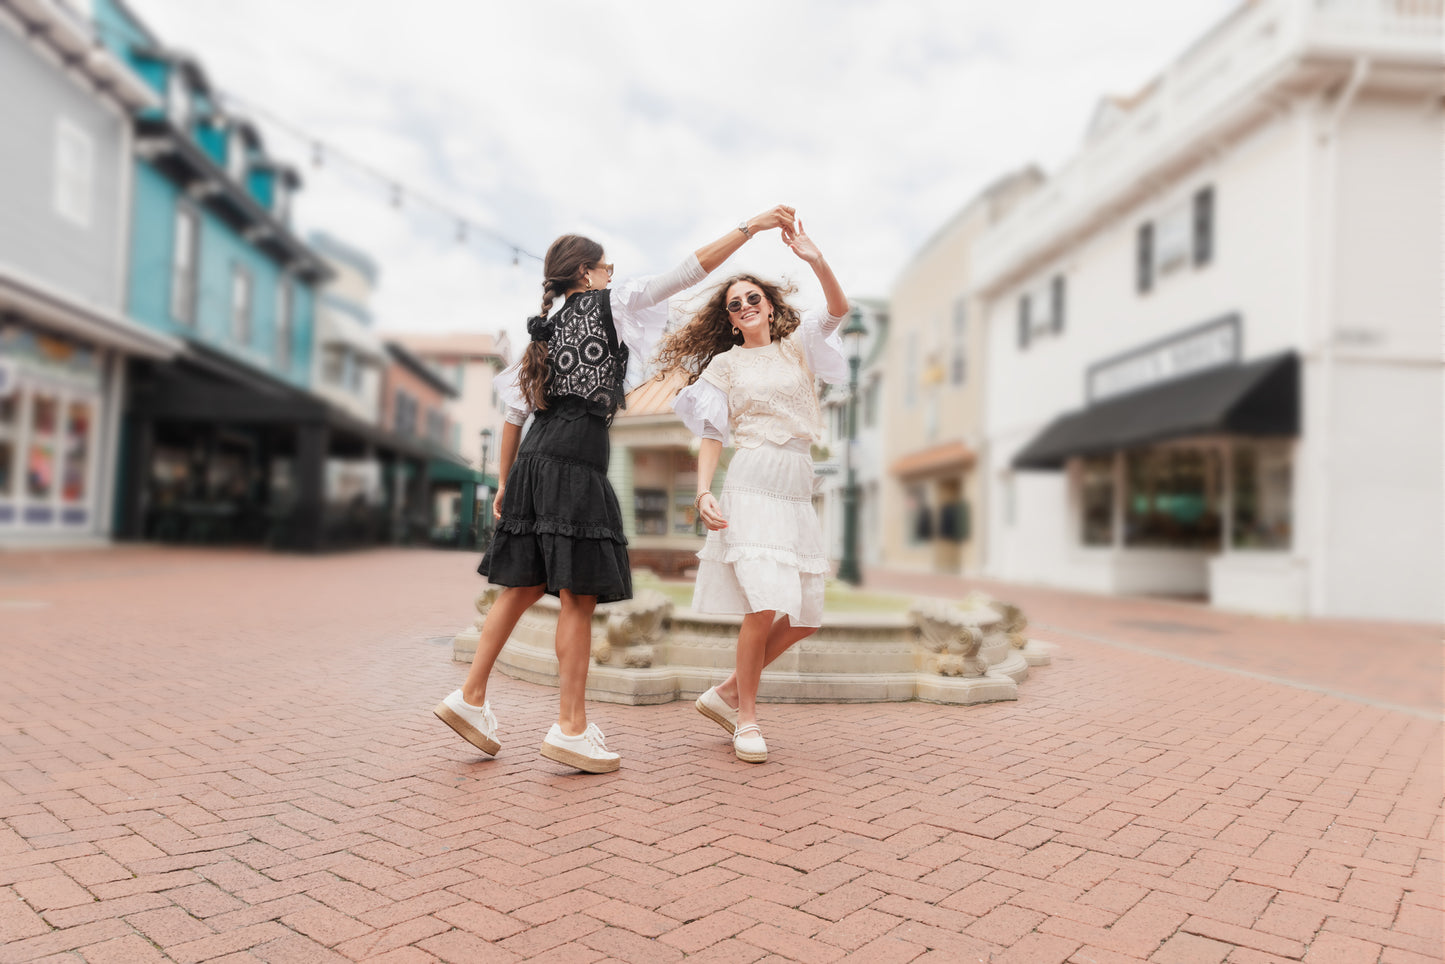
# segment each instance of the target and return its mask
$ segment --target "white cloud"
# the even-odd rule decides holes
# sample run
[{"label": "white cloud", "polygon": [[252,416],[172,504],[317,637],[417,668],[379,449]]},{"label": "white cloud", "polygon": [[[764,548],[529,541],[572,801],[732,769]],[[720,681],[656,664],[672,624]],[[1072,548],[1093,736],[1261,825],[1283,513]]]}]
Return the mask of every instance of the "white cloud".
[{"label": "white cloud", "polygon": [[[195,52],[217,86],[282,117],[539,254],[556,234],[579,231],[597,236],[623,274],[659,272],[746,216],[780,202],[794,204],[852,294],[885,294],[913,250],[977,191],[1003,173],[1029,163],[1055,168],[1073,152],[1098,96],[1137,89],[1236,4],[1236,0],[982,0],[736,2],[725,7],[652,1],[602,5],[574,0],[506,5],[455,0],[411,0],[404,5],[356,0],[130,0],[165,42]],[[513,268],[510,249],[476,236],[459,245],[454,224],[414,206],[394,211],[385,190],[346,174],[335,160],[309,170],[296,215],[304,228],[321,227],[376,256],[383,270],[376,312],[386,327],[411,330],[509,329],[516,340],[539,300],[539,265],[526,259]],[[776,238],[763,238],[735,255],[736,268],[811,281]],[[308,146],[264,125],[272,151],[305,166]]]}]

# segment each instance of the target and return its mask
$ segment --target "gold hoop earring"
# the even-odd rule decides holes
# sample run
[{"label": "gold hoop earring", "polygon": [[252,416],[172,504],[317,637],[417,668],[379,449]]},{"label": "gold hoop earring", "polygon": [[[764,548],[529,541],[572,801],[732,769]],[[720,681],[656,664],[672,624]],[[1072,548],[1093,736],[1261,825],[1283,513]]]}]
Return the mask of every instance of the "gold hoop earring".
[{"label": "gold hoop earring", "polygon": [[733,336],[737,336],[742,333],[738,327],[734,326],[732,329]]}]

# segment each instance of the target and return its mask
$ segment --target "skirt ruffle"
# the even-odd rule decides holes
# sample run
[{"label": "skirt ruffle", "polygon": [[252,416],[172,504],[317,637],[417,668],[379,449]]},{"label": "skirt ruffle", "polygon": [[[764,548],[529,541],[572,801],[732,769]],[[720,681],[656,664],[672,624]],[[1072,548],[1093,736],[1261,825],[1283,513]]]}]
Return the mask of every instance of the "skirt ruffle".
[{"label": "skirt ruffle", "polygon": [[825,581],[830,568],[818,519],[812,504],[813,464],[810,455],[799,446],[787,447],[767,444],[737,451],[731,464],[719,500],[721,513],[728,522],[726,529],[709,531],[705,545],[697,555],[700,560],[692,608],[702,613],[743,614],[768,610],[788,616],[793,626],[821,626]]},{"label": "skirt ruffle", "polygon": [[561,590],[598,597],[599,604],[632,597],[631,573],[620,506],[606,474],[608,451],[606,419],[591,414],[576,418],[542,417],[535,420],[507,477],[500,521],[477,570],[493,583],[505,586],[545,586],[548,594],[559,595]]}]

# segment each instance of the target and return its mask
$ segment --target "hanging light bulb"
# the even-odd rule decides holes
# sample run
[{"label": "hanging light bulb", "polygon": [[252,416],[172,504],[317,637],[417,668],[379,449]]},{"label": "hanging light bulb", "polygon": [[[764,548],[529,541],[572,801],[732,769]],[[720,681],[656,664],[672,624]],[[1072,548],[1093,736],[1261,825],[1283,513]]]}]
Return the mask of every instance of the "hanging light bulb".
[{"label": "hanging light bulb", "polygon": [[465,243],[467,240],[467,225],[465,221],[458,220],[457,225],[457,241]]},{"label": "hanging light bulb", "polygon": [[311,159],[314,167],[319,168],[324,166],[324,151],[321,142],[313,142],[312,147]]},{"label": "hanging light bulb", "polygon": [[513,247],[513,257],[512,261],[514,267],[519,265],[519,249]]},{"label": "hanging light bulb", "polygon": [[393,207],[398,208],[402,207],[402,190],[399,184],[393,183],[391,187],[391,203]]}]

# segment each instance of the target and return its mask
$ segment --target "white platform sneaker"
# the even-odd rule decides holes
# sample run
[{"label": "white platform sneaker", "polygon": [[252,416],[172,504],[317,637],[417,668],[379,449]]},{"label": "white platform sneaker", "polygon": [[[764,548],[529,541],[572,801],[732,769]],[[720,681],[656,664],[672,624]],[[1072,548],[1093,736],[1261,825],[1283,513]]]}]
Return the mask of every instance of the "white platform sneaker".
[{"label": "white platform sneaker", "polygon": [[736,758],[745,762],[756,763],[767,762],[767,747],[759,726],[755,722],[739,726],[734,733],[734,746]]},{"label": "white platform sneaker", "polygon": [[716,687],[712,687],[703,693],[695,702],[695,707],[701,714],[715,722],[731,735],[736,729],[737,710],[729,706],[718,693]]},{"label": "white platform sneaker", "polygon": [[496,755],[501,747],[497,739],[498,724],[486,700],[479,708],[464,701],[461,689],[457,689],[435,707],[434,714],[475,747],[490,755]]},{"label": "white platform sneaker", "polygon": [[589,773],[604,773],[616,771],[620,765],[620,755],[607,749],[603,732],[594,724],[590,722],[582,734],[574,736],[565,735],[558,724],[554,723],[549,730],[540,749],[540,756]]}]

